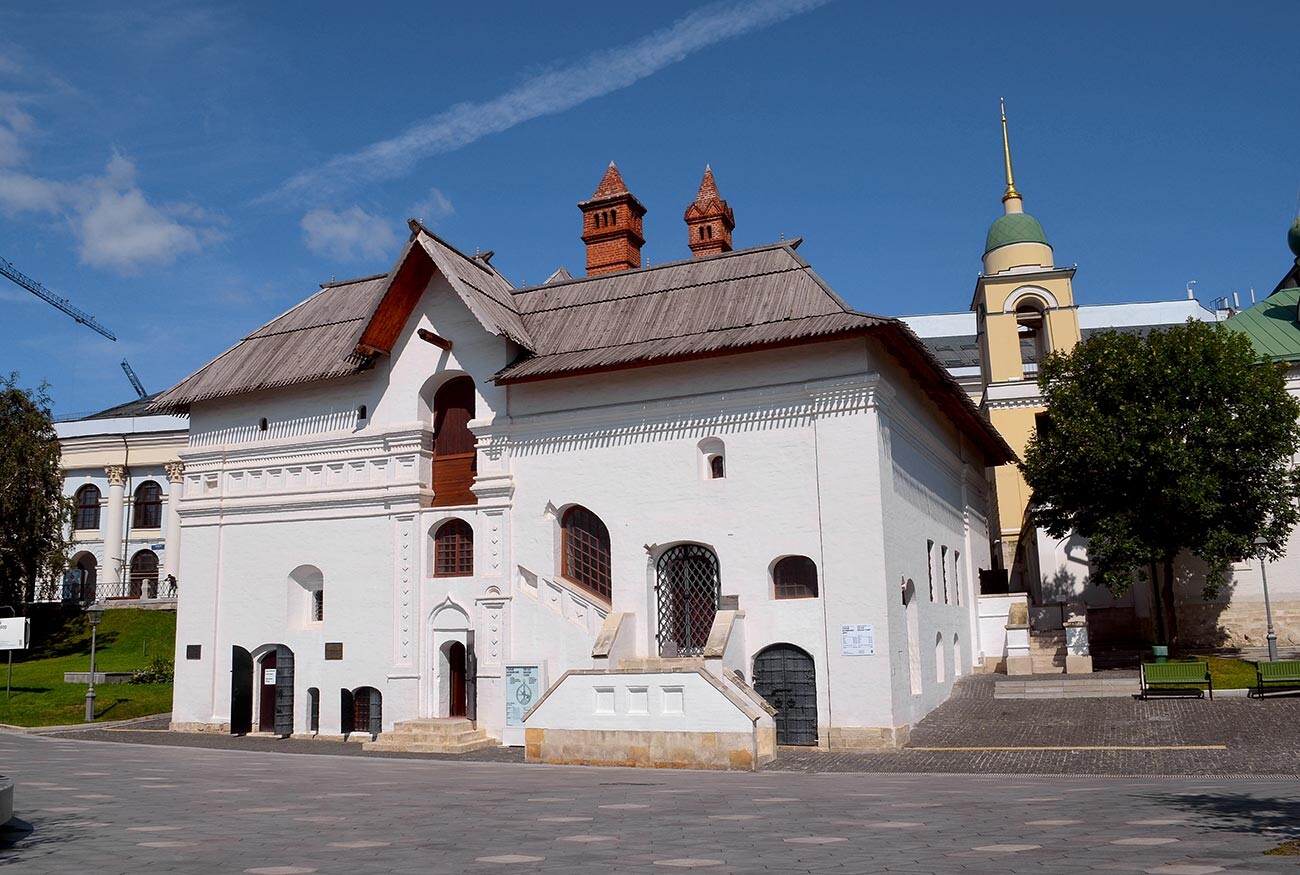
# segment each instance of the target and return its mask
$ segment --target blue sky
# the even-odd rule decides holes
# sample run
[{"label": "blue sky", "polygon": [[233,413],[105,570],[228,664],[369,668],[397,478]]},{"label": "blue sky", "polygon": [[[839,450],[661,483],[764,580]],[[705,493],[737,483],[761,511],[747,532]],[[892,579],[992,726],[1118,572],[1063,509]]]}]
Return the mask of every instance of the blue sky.
[{"label": "blue sky", "polygon": [[98,318],[120,338],[112,344],[6,280],[0,287],[0,371],[20,371],[24,385],[49,381],[57,412],[90,411],[133,397],[116,363],[125,354],[150,390],[164,389],[328,280],[388,270],[415,214],[463,250],[494,249],[496,265],[517,284],[539,282],[561,264],[578,274],[584,264],[576,202],[589,196],[611,158],[647,208],[645,254],[655,263],[688,256],[682,214],[708,161],[737,216],[737,247],[802,236],[801,254],[857,309],[893,315],[967,308],[988,224],[999,214],[1002,181],[997,99],[1007,97],[1018,186],[1055,246],[1058,264],[1079,263],[1075,297],[1082,303],[1173,298],[1194,278],[1202,301],[1235,290],[1270,290],[1290,265],[1284,234],[1296,212],[1300,173],[1291,45],[1300,29],[1300,4],[1165,3],[876,5],[854,0],[757,0],[745,3],[484,3],[7,4],[0,8],[0,254]]}]

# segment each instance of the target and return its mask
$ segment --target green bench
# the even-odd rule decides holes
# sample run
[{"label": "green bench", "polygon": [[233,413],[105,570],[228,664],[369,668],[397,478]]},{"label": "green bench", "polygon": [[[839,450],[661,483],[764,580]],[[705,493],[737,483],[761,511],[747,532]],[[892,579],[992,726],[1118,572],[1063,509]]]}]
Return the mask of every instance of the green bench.
[{"label": "green bench", "polygon": [[[1212,701],[1213,687],[1208,662],[1196,661],[1187,662],[1145,663],[1141,665],[1141,698],[1146,700],[1151,693],[1189,693],[1188,687],[1205,686]],[[1201,697],[1201,689],[1190,690]]]},{"label": "green bench", "polygon": [[1269,661],[1262,660],[1257,663],[1257,686],[1254,692],[1256,696],[1262,697],[1268,689],[1300,690],[1300,659]]}]

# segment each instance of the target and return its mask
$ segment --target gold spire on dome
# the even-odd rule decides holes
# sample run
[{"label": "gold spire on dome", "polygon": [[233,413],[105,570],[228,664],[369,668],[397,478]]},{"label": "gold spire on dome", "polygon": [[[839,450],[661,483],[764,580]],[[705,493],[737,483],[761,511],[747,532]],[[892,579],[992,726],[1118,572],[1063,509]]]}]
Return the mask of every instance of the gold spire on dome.
[{"label": "gold spire on dome", "polygon": [[1004,98],[1000,98],[1001,110],[1001,118],[1007,188],[1002,198],[1007,212],[1019,212],[1019,209],[1013,209],[1013,205],[1008,202],[1013,200],[1017,202],[1014,206],[1018,207],[1021,196],[1015,186],[1012,165],[1009,143],[1007,119]]}]

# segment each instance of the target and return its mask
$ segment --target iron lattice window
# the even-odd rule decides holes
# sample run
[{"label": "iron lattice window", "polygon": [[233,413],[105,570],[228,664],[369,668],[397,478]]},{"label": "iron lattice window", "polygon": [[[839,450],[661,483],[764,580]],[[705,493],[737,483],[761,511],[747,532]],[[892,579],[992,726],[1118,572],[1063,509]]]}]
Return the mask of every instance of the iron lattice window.
[{"label": "iron lattice window", "polygon": [[607,600],[611,598],[612,591],[610,535],[607,528],[601,519],[584,507],[574,506],[565,513],[562,522],[563,558],[562,575],[568,579]]},{"label": "iron lattice window", "polygon": [[720,455],[715,455],[710,460],[710,471],[712,479],[721,479],[725,478],[725,464],[724,457]]},{"label": "iron lattice window", "polygon": [[95,485],[86,485],[76,492],[76,512],[74,528],[80,530],[98,530],[100,526],[100,508],[101,492]]},{"label": "iron lattice window", "polygon": [[813,560],[804,556],[789,556],[778,561],[773,569],[774,591],[776,599],[813,598],[818,596],[817,568]]},{"label": "iron lattice window", "polygon": [[323,590],[318,589],[311,592],[311,617],[313,622],[322,622],[324,610],[323,601]]},{"label": "iron lattice window", "polygon": [[717,558],[712,550],[701,545],[687,544],[669,548],[657,562],[658,626],[660,656],[697,656],[703,653],[716,612],[720,593],[720,578]]},{"label": "iron lattice window", "polygon": [[161,527],[161,511],[162,505],[161,490],[158,484],[152,481],[146,481],[136,490],[133,508],[133,529],[157,529]]},{"label": "iron lattice window", "polygon": [[473,576],[473,531],[470,525],[463,520],[453,519],[443,524],[437,531],[434,537],[434,577]]}]

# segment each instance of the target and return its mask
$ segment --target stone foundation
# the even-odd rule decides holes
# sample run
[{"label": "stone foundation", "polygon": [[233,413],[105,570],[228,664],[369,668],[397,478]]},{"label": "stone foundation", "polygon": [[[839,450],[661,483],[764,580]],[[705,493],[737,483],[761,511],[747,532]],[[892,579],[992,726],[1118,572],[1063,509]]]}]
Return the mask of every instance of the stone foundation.
[{"label": "stone foundation", "polygon": [[776,758],[775,728],[760,727],[752,733],[690,732],[552,729],[527,728],[525,735],[525,757],[527,762],[659,768],[734,770],[752,770]]},{"label": "stone foundation", "polygon": [[822,728],[819,733],[819,737],[825,737],[831,751],[847,750],[861,750],[868,751],[899,748],[907,744],[910,738],[910,724],[894,727],[836,727]]},{"label": "stone foundation", "polygon": [[[1180,644],[1211,647],[1262,647],[1266,645],[1266,617],[1263,602],[1239,602],[1230,604],[1195,602],[1177,604],[1177,619]],[[1273,602],[1272,609],[1274,625],[1279,645],[1284,648],[1300,646],[1300,601],[1287,599]]]},{"label": "stone foundation", "polygon": [[171,722],[168,727],[170,731],[176,732],[207,733],[230,734],[230,723],[224,723],[177,722]]}]

